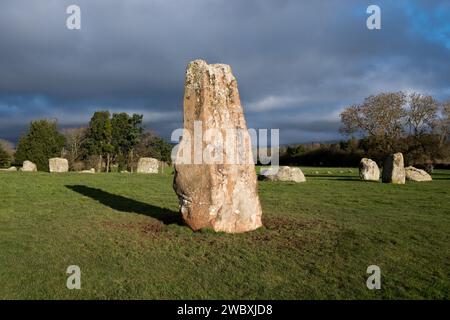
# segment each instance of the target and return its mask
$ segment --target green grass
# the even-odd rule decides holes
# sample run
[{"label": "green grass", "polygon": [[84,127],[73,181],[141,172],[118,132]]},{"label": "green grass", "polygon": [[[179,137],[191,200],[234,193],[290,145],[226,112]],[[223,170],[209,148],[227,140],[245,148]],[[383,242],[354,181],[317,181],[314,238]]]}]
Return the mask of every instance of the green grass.
[{"label": "green grass", "polygon": [[[181,224],[177,211],[177,199],[172,189],[173,176],[169,173],[154,175],[122,174],[64,174],[0,172],[0,299],[263,299],[402,299],[407,298],[450,299],[450,172],[437,171],[432,183],[409,183],[403,186],[360,182],[354,169],[303,168],[308,180],[305,184],[259,182],[259,191],[263,207],[265,227],[254,232],[232,235],[207,231],[195,233]],[[373,264],[380,266],[382,274],[382,290],[371,291],[366,288],[366,268]],[[66,268],[70,265],[79,265],[82,273],[82,290],[66,289]]]}]

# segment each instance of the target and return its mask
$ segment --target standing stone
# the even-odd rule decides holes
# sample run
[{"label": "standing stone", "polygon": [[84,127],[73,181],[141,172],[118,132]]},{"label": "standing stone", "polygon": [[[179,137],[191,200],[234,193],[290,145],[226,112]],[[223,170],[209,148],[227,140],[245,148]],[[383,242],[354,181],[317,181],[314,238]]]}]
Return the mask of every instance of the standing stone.
[{"label": "standing stone", "polygon": [[376,162],[372,160],[367,158],[363,158],[360,162],[359,167],[359,175],[361,180],[368,181],[379,181],[380,175],[380,171],[378,166]]},{"label": "standing stone", "polygon": [[391,155],[386,159],[384,163],[382,181],[386,183],[401,184],[405,184],[406,179],[405,174],[403,154],[401,153],[396,153]]},{"label": "standing stone", "polygon": [[12,167],[0,169],[0,171],[6,171],[13,172],[17,171],[17,168],[13,166]]},{"label": "standing stone", "polygon": [[37,165],[30,161],[26,160],[25,160],[21,169],[21,171],[26,172],[36,172],[37,170]]},{"label": "standing stone", "polygon": [[405,167],[406,179],[408,180],[418,182],[432,181],[432,177],[424,170],[418,169],[414,167],[410,166],[406,168]]},{"label": "standing stone", "polygon": [[158,173],[159,165],[159,160],[152,158],[140,158],[138,162],[137,169],[137,173],[144,173],[148,174],[153,173]]},{"label": "standing stone", "polygon": [[288,166],[282,166],[278,168],[278,171],[272,168],[261,171],[260,176],[262,180],[276,181],[295,182],[299,183],[302,182],[306,182],[306,179],[301,169],[296,167],[292,168]]},{"label": "standing stone", "polygon": [[64,158],[52,158],[50,159],[49,160],[49,171],[52,173],[59,173],[68,172],[69,169],[68,160]]},{"label": "standing stone", "polygon": [[79,171],[82,173],[86,173],[95,174],[96,172],[94,168],[89,169],[91,170],[85,170]]},{"label": "standing stone", "polygon": [[[205,61],[197,60],[189,64],[186,72],[184,102],[184,132],[174,162],[174,189],[180,201],[180,212],[185,222],[194,230],[209,228],[219,232],[236,233],[250,231],[262,226],[261,218],[262,212],[257,189],[257,179],[251,147],[251,142],[240,101],[236,80],[232,73],[230,66],[221,64],[208,65]],[[196,139],[200,133],[200,141]]]}]

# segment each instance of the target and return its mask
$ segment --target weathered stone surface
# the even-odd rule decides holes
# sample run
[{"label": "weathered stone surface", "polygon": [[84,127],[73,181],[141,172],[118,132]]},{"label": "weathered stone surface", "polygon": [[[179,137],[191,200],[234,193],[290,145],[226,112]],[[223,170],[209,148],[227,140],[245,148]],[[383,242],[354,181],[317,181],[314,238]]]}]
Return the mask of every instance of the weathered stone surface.
[{"label": "weathered stone surface", "polygon": [[79,171],[82,173],[95,173],[96,172],[94,168],[89,169],[91,170],[85,170]]},{"label": "weathered stone surface", "polygon": [[25,160],[21,169],[21,171],[26,172],[36,172],[37,170],[37,165],[30,161],[26,160]]},{"label": "weathered stone surface", "polygon": [[386,183],[401,184],[405,184],[406,176],[405,178],[404,159],[402,153],[396,153],[386,158],[384,164],[382,177],[382,181]]},{"label": "weathered stone surface", "polygon": [[432,181],[432,177],[424,170],[418,169],[414,167],[410,166],[406,168],[405,169],[406,179],[412,181],[421,182],[428,181]]},{"label": "weathered stone surface", "polygon": [[148,174],[153,173],[158,173],[159,165],[159,160],[152,158],[140,158],[138,162],[137,169],[137,173],[144,173]]},{"label": "weathered stone surface", "polygon": [[[253,161],[250,137],[248,133],[240,101],[236,80],[229,66],[221,64],[209,65],[204,61],[196,60],[189,64],[186,71],[184,105],[184,131],[175,160],[174,189],[180,201],[180,211],[185,222],[194,230],[205,228],[211,228],[216,231],[232,233],[244,232],[256,229],[262,226],[261,218],[262,212],[257,190],[257,178]],[[238,143],[232,138],[228,141],[230,129],[238,129],[240,133]],[[200,131],[203,137],[200,143],[200,150],[195,144],[195,128]],[[207,137],[206,132],[209,128],[220,133]],[[200,164],[195,154],[200,151]]]},{"label": "weathered stone surface", "polygon": [[49,171],[52,173],[57,173],[68,172],[69,169],[68,160],[64,158],[52,158],[50,159],[49,160]]},{"label": "weathered stone surface", "polygon": [[359,167],[359,175],[361,180],[368,181],[379,181],[380,175],[380,171],[378,166],[376,162],[372,160],[367,158],[363,158],[360,162]]},{"label": "weathered stone surface", "polygon": [[292,168],[288,166],[281,166],[277,171],[271,168],[261,171],[260,176],[262,180],[277,181],[296,182],[298,183],[302,182],[306,182],[306,178],[300,168],[294,167]]},{"label": "weathered stone surface", "polygon": [[0,169],[0,171],[8,171],[13,172],[17,171],[17,168],[13,166],[9,168],[6,168]]}]

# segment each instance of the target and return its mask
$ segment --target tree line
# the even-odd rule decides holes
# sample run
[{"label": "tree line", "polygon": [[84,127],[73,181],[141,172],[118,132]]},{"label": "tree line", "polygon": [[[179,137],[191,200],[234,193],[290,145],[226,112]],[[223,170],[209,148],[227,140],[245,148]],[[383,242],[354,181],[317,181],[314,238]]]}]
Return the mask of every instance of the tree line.
[{"label": "tree line", "polygon": [[357,165],[362,156],[369,157],[381,164],[387,155],[397,152],[402,152],[408,165],[424,165],[436,163],[450,163],[450,102],[438,102],[434,97],[417,93],[389,92],[367,97],[362,103],[349,106],[340,114],[341,124],[340,132],[349,138],[348,140],[334,143],[298,145],[286,147],[279,161],[285,164],[300,165],[349,166]]},{"label": "tree line", "polygon": [[20,137],[15,153],[11,145],[8,150],[6,141],[0,142],[0,167],[7,167],[12,164],[20,166],[25,160],[33,161],[41,171],[48,171],[48,158],[59,157],[67,158],[71,170],[79,171],[85,169],[94,168],[98,171],[133,171],[136,167],[139,157],[153,157],[170,164],[172,145],[150,131],[144,131],[143,120],[143,115],[122,113],[115,113],[111,115],[109,111],[96,111],[87,126],[59,130],[56,120],[43,119],[32,121],[26,133]]},{"label": "tree line", "polygon": [[[356,166],[362,157],[370,157],[381,165],[386,156],[395,152],[402,152],[408,165],[421,165],[441,163],[450,163],[450,101],[442,103],[431,96],[415,93],[389,92],[367,97],[362,103],[349,106],[340,114],[341,124],[340,132],[349,139],[332,143],[317,143],[294,145],[280,150],[280,163],[287,165],[332,166]],[[121,113],[111,114],[107,111],[99,111],[94,113],[88,125],[83,127],[58,130],[56,121],[48,120],[37,120],[31,122],[27,133],[20,138],[15,154],[12,145],[0,139],[0,167],[6,167],[11,164],[20,165],[25,159],[35,162],[40,170],[48,170],[48,158],[61,156],[67,158],[72,171],[94,168],[98,171],[134,170],[139,157],[152,157],[169,163],[172,145],[150,131],[144,132],[142,115]]]}]

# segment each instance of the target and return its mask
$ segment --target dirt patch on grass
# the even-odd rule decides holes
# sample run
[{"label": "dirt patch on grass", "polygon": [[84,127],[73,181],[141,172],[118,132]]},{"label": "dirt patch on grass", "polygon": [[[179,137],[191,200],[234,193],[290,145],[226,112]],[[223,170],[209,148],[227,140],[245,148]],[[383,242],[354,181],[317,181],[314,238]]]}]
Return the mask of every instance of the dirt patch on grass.
[{"label": "dirt patch on grass", "polygon": [[274,231],[299,230],[312,229],[318,226],[322,222],[318,220],[303,220],[296,218],[285,216],[263,216],[263,225],[269,230]]},{"label": "dirt patch on grass", "polygon": [[268,246],[273,246],[280,250],[292,250],[301,251],[311,243],[315,243],[318,247],[323,241],[317,236],[323,232],[317,230],[330,230],[325,232],[330,235],[336,227],[332,224],[326,221],[318,219],[311,219],[307,220],[300,217],[282,216],[263,216],[263,224],[265,228],[252,234],[251,235],[251,241]]},{"label": "dirt patch on grass", "polygon": [[117,223],[109,221],[102,222],[102,227],[110,228],[116,230],[127,230],[133,232],[137,232],[143,235],[157,236],[158,235],[165,231],[165,225],[160,221],[145,222],[131,223]]}]

